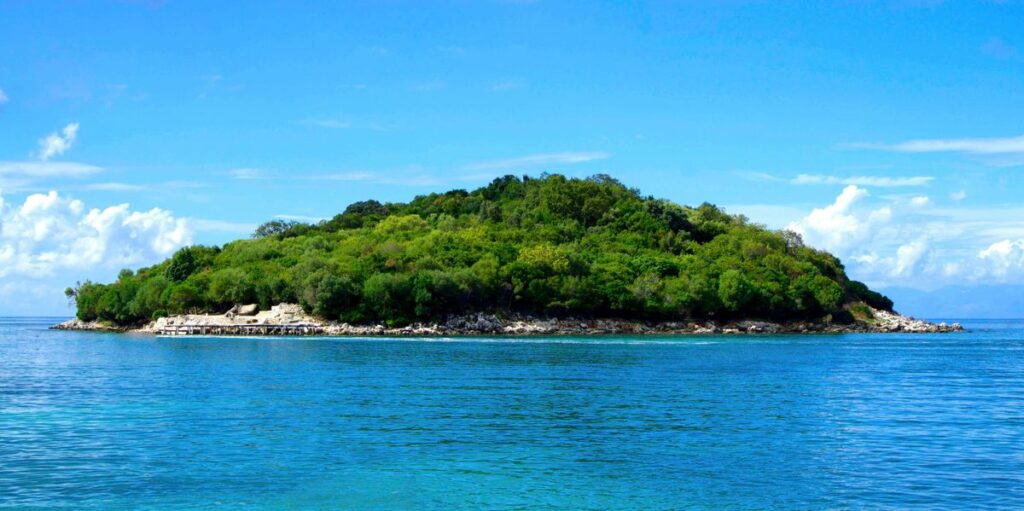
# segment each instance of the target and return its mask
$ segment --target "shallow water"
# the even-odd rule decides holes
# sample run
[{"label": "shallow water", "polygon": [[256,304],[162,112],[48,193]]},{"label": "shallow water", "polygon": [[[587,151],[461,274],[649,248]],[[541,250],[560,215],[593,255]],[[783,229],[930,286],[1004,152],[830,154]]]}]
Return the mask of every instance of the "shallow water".
[{"label": "shallow water", "polygon": [[885,335],[396,340],[305,338],[155,338],[45,330],[55,319],[0,319],[0,508],[29,509],[624,509],[824,509],[829,508],[1024,509],[1024,322],[966,322],[970,333],[938,335]]}]

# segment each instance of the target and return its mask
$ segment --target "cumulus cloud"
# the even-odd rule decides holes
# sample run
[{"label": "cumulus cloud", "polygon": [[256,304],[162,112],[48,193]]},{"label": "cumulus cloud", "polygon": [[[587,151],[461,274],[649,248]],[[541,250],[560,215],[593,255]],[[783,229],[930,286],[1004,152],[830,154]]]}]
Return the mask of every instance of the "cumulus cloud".
[{"label": "cumulus cloud", "polygon": [[71,148],[76,140],[79,127],[79,123],[70,123],[64,127],[61,131],[52,133],[39,141],[39,146],[38,158],[44,162],[55,156],[60,156]]},{"label": "cumulus cloud", "polygon": [[893,265],[890,273],[896,277],[904,277],[911,276],[916,270],[929,249],[929,244],[924,238],[920,238],[909,243],[904,244],[898,247]]},{"label": "cumulus cloud", "polygon": [[869,195],[868,190],[849,184],[840,194],[832,204],[823,208],[816,208],[802,220],[790,224],[788,229],[801,234],[806,242],[814,246],[832,251],[841,251],[865,239],[871,232],[872,228],[888,221],[891,216],[891,208],[883,207],[869,212],[865,215],[858,215],[853,210],[854,206]]},{"label": "cumulus cloud", "polygon": [[7,204],[0,194],[0,278],[10,275],[19,275],[35,277],[50,275],[62,269],[105,267],[116,267],[154,262],[165,257],[178,248],[192,242],[192,231],[186,220],[174,217],[170,212],[157,208],[146,211],[132,211],[129,204],[121,204],[101,209],[87,209],[81,201],[60,196],[56,191],[45,194],[34,194],[27,197],[22,204]]},{"label": "cumulus cloud", "polygon": [[830,205],[814,209],[800,220],[789,224],[788,229],[801,234],[809,246],[830,251],[845,261],[850,276],[879,286],[896,285],[925,288],[954,284],[1024,283],[1024,226],[1019,208],[971,209],[936,209],[928,196],[907,197],[903,196],[879,197],[874,203],[866,189],[851,185],[845,188]]},{"label": "cumulus cloud", "polygon": [[878,176],[860,176],[844,177],[825,175],[800,174],[790,181],[794,185],[813,185],[817,184],[836,185],[848,185],[882,187],[898,187],[921,186],[929,184],[934,178],[929,176],[898,177]]},{"label": "cumulus cloud", "polygon": [[952,192],[948,195],[950,199],[956,202],[959,202],[963,200],[967,197],[967,192],[963,190]]},{"label": "cumulus cloud", "polygon": [[1011,240],[1007,239],[992,244],[978,253],[978,258],[982,265],[982,271],[1003,281],[1013,277],[1020,277],[1024,272],[1024,239]]}]

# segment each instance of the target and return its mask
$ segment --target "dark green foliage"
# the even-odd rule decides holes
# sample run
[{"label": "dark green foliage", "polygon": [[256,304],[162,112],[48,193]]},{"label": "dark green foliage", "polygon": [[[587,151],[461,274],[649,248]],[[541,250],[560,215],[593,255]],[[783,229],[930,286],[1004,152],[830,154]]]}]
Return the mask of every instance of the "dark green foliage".
[{"label": "dark green foliage", "polygon": [[846,318],[845,305],[862,301],[874,307],[890,310],[893,302],[858,282],[848,281],[842,264],[829,254],[806,247],[795,233],[769,231],[706,203],[694,209],[642,195],[605,175],[573,180],[556,174],[538,178],[505,176],[480,189],[419,196],[408,203],[356,202],[336,217],[315,225],[277,221],[262,224],[251,239],[232,242],[222,248],[196,246],[183,249],[161,264],[135,272],[123,271],[112,285],[86,282],[67,292],[77,303],[79,317],[131,324],[168,314],[198,311],[223,311],[235,304],[298,302],[309,312],[325,318],[355,322],[380,321],[395,325],[476,311],[505,311],[662,319],[758,317],[772,319]]},{"label": "dark green foliage", "polygon": [[197,268],[197,264],[191,247],[187,247],[180,250],[173,255],[166,271],[167,277],[174,282],[181,282],[188,278]]},{"label": "dark green foliage", "polygon": [[358,319],[358,315],[355,310],[358,306],[361,295],[361,289],[346,275],[333,274],[321,268],[307,277],[302,287],[302,292],[299,297],[299,302],[307,312],[330,319]]},{"label": "dark green foliage", "polygon": [[875,291],[871,290],[864,284],[858,281],[850,281],[847,286],[847,290],[851,298],[862,301],[874,308],[892,312],[894,305],[891,299]]},{"label": "dark green foliage", "polygon": [[334,232],[343,229],[355,229],[372,225],[389,215],[389,210],[382,204],[375,200],[367,200],[354,203],[348,206],[345,211],[320,226],[322,230],[329,232]]},{"label": "dark green foliage", "polygon": [[273,220],[260,225],[252,234],[252,238],[263,238],[273,236],[281,238],[298,236],[304,234],[309,231],[310,225],[294,221]]}]

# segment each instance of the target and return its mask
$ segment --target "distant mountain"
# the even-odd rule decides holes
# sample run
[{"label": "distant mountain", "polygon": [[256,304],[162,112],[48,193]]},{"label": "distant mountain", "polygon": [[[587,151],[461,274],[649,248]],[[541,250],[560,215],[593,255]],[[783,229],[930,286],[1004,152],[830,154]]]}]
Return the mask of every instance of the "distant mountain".
[{"label": "distant mountain", "polygon": [[897,310],[903,314],[930,319],[956,318],[961,319],[1001,319],[1024,318],[1024,285],[994,285],[992,286],[951,286],[929,291],[925,291],[907,288],[886,288],[885,293],[895,302]]}]

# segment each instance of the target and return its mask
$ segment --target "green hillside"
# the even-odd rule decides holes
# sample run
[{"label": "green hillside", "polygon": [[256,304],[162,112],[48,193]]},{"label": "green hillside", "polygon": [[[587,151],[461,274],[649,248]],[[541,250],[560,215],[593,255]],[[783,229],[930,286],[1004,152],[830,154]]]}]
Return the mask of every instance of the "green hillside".
[{"label": "green hillside", "polygon": [[778,320],[831,318],[849,322],[851,305],[860,302],[891,311],[892,301],[847,278],[839,260],[827,253],[806,247],[794,233],[771,231],[705,203],[694,209],[644,195],[605,175],[573,180],[557,174],[538,178],[506,176],[474,191],[459,190],[420,196],[407,203],[357,202],[330,220],[315,225],[272,221],[259,227],[253,238],[235,241],[220,247],[194,246],[182,249],[165,262],[135,271],[123,270],[114,284],[82,283],[66,293],[76,301],[78,318],[132,326],[162,315],[201,311],[224,312],[235,304],[258,303],[264,307],[283,302],[299,303],[310,312],[327,319],[400,325],[418,320],[437,320],[452,313],[513,311],[548,315],[664,319],[717,319],[758,318]]}]

